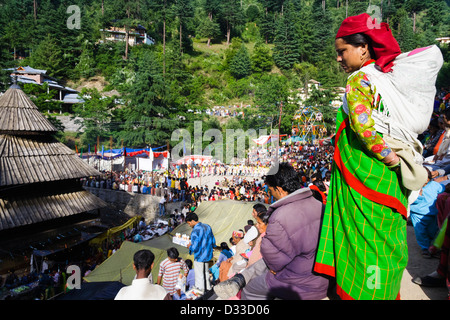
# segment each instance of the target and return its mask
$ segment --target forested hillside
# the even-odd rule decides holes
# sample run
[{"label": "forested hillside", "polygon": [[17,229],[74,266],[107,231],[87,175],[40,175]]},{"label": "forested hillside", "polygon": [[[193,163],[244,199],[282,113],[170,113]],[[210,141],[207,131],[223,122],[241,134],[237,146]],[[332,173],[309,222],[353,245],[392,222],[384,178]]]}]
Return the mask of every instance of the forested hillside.
[{"label": "forested hillside", "polygon": [[[330,123],[334,116],[326,114],[333,95],[332,88],[344,86],[346,77],[335,61],[334,38],[338,27],[345,17],[366,12],[389,23],[403,51],[436,43],[436,38],[449,36],[449,7],[445,0],[376,0],[368,1],[340,0],[0,0],[0,69],[21,65],[46,70],[48,74],[76,87],[93,77],[101,77],[107,83],[103,90],[116,92],[124,104],[118,106],[114,97],[102,97],[102,93],[94,89],[86,89],[81,92],[92,97],[84,105],[74,109],[75,114],[85,119],[81,145],[95,144],[98,136],[102,144],[113,137],[114,146],[123,145],[136,147],[162,145],[169,141],[173,130],[177,128],[186,128],[192,132],[194,120],[203,120],[203,130],[210,128],[228,129],[270,128],[278,124],[280,103],[283,103],[281,133],[290,133],[293,115],[298,106],[298,101],[287,99],[313,79],[319,81],[323,90],[319,92],[310,92],[308,103],[320,107]],[[141,24],[156,44],[131,46],[121,42],[106,42],[103,30],[113,27],[123,28],[129,32]],[[230,105],[243,105],[243,114],[220,122],[218,118],[190,111]],[[443,48],[445,63],[438,80],[438,86],[449,86],[448,46]],[[8,73],[2,72],[0,81],[2,91],[9,86]]]}]

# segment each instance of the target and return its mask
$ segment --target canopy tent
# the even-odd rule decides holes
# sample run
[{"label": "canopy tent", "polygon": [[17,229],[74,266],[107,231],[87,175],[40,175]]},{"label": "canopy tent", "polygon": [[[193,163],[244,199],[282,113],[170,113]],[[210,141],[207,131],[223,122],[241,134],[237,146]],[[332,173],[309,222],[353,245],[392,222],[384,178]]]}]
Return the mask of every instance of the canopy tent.
[{"label": "canopy tent", "polygon": [[186,164],[191,164],[191,162],[194,162],[196,164],[204,164],[210,162],[213,158],[212,156],[202,155],[187,155],[182,158],[177,160],[178,161],[172,161],[171,163],[172,165],[177,164],[175,165]]},{"label": "canopy tent", "polygon": [[332,135],[323,139],[319,140],[319,144],[322,145],[328,145],[332,144],[332,140],[334,136],[335,135]]},{"label": "canopy tent", "polygon": [[75,289],[71,290],[65,294],[56,296],[54,299],[57,300],[113,300],[122,287],[126,286],[118,281],[107,281],[105,282],[97,282],[93,283],[85,282],[81,283],[81,289],[79,290]]},{"label": "canopy tent", "polygon": [[155,256],[154,264],[154,268],[152,272],[153,283],[156,283],[160,263],[167,257],[167,253],[165,249],[155,248],[145,244],[128,241],[124,241],[119,249],[101,264],[85,277],[83,279],[87,282],[95,282],[118,281],[126,285],[130,285],[136,274],[133,268],[133,257],[136,252],[142,249],[147,249],[152,251]]},{"label": "canopy tent", "polygon": [[[247,220],[254,220],[252,214],[252,209],[256,202],[244,202],[232,200],[221,200],[217,201],[210,201],[202,202],[198,207],[195,212],[199,217],[200,222],[210,225],[213,231],[216,241],[217,246],[222,242],[229,244],[229,240],[234,230],[243,229],[247,224]],[[179,226],[172,231],[172,234],[178,233],[190,235],[192,229],[185,223]]]},{"label": "canopy tent", "polygon": [[112,237],[118,234],[119,232],[136,227],[141,219],[143,217],[139,216],[135,216],[131,218],[128,221],[121,225],[109,229],[105,232],[99,236],[95,238],[90,241],[90,245],[95,245],[100,246],[101,244],[104,240],[108,240]]},{"label": "canopy tent", "polygon": [[161,152],[153,151],[148,148],[143,149],[121,148],[120,149],[100,150],[93,152],[89,150],[85,153],[77,149],[77,153],[80,157],[85,158],[89,157],[107,160],[114,159],[119,157],[123,157],[124,155],[128,157],[140,157],[157,158],[162,157],[167,158],[171,155],[169,151],[159,151]]},{"label": "canopy tent", "polygon": [[[133,257],[134,253],[141,249],[150,249],[155,255],[155,262],[152,274],[153,281],[156,283],[160,263],[167,257],[167,249],[171,247],[176,247],[183,259],[189,259],[193,260],[193,256],[188,254],[187,248],[181,246],[173,243],[172,237],[177,233],[190,235],[192,230],[185,222],[175,229],[169,234],[140,243],[135,243],[128,241],[123,242],[122,247],[112,255],[88,275],[83,279],[88,282],[119,281],[129,286],[135,275],[133,268]],[[244,229],[248,220],[253,219],[252,214],[252,208],[255,202],[244,202],[229,200],[221,200],[215,201],[202,202],[197,209],[196,212],[199,217],[199,221],[210,225],[213,231],[218,246],[222,242],[229,243],[233,230]]]},{"label": "canopy tent", "polygon": [[286,143],[290,144],[293,143],[305,141],[304,140],[302,137],[298,136],[291,136],[287,139],[282,141],[282,143]]},{"label": "canopy tent", "polygon": [[278,141],[278,137],[280,136],[281,137],[286,136],[286,134],[277,135],[271,134],[273,135],[263,135],[256,139],[251,139],[258,145],[264,145],[269,143],[272,142]]}]

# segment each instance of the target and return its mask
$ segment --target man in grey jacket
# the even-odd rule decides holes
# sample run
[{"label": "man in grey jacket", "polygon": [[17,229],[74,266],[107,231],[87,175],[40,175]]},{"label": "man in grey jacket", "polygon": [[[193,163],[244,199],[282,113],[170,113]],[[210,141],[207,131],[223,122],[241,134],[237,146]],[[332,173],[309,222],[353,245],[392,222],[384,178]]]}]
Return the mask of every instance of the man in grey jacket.
[{"label": "man in grey jacket", "polygon": [[260,300],[276,298],[290,300],[296,299],[307,300],[316,300],[326,298],[329,280],[312,272],[316,253],[323,210],[323,206],[321,202],[314,198],[309,188],[301,188],[301,183],[296,171],[288,163],[281,163],[272,174],[270,171],[265,180],[271,194],[276,200],[267,210],[271,213],[266,233],[261,243],[261,250],[262,258],[256,263],[230,279],[215,286],[214,291],[220,298],[225,299],[233,296],[242,289],[241,300]]}]

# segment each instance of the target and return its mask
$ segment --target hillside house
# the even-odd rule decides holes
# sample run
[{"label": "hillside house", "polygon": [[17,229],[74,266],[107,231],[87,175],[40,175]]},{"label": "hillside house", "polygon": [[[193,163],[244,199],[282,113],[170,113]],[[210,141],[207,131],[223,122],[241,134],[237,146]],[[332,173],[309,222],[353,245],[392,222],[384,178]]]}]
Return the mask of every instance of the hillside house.
[{"label": "hillside house", "polygon": [[[130,46],[133,46],[143,44],[151,45],[155,44],[155,40],[149,36],[146,32],[146,28],[140,25],[135,28],[130,28],[128,35],[128,42]],[[110,41],[115,42],[122,41],[124,42],[126,38],[126,31],[125,27],[118,27],[114,26],[107,29],[100,29],[100,31],[104,33],[104,41]]]},{"label": "hillside house", "polygon": [[11,77],[17,77],[17,81],[24,84],[28,83],[33,84],[42,85],[47,82],[48,86],[48,91],[53,90],[57,92],[53,98],[58,101],[62,101],[62,107],[61,112],[71,112],[73,104],[78,103],[82,103],[85,101],[77,97],[79,93],[77,90],[67,87],[62,84],[55,78],[51,77],[47,74],[47,70],[37,69],[33,68],[29,66],[20,66],[16,68],[10,68],[11,72]]}]

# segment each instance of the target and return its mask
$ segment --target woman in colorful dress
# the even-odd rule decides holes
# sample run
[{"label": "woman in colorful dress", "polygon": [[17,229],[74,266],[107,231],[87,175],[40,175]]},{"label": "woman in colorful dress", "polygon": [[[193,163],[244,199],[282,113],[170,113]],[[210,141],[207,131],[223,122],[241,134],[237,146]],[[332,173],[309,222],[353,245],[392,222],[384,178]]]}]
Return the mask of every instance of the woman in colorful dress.
[{"label": "woman in colorful dress", "polygon": [[[405,99],[401,100],[402,93],[395,92],[397,86],[393,85],[396,68],[400,69],[399,57],[409,62],[412,57],[400,57],[401,51],[387,24],[377,23],[367,14],[345,18],[337,34],[335,44],[338,61],[348,76],[343,104],[338,113],[336,123],[335,150],[331,181],[314,270],[319,273],[336,278],[336,294],[342,299],[373,300],[399,299],[401,279],[408,260],[406,225],[409,194],[426,178],[420,168],[410,174],[415,175],[409,180],[402,176],[410,166],[406,166],[406,157],[401,159],[392,146],[400,144],[413,155],[421,154],[420,141],[417,145],[417,135],[425,130],[429,123],[433,106],[433,95],[428,108],[428,101],[424,102],[423,114],[411,114],[413,106]],[[406,181],[418,184],[408,189]],[[440,69],[438,60],[433,72]]]}]

